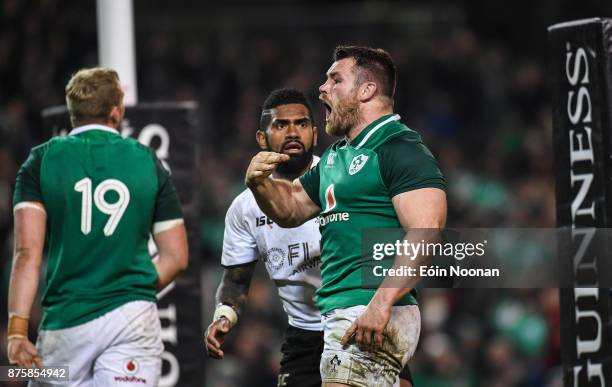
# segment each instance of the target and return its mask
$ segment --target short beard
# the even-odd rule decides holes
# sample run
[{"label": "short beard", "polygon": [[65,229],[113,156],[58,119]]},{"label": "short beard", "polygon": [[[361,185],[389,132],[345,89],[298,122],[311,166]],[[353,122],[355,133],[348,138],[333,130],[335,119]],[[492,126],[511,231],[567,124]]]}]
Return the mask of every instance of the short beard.
[{"label": "short beard", "polygon": [[290,159],[284,162],[279,164],[276,171],[281,177],[286,178],[293,179],[301,175],[308,165],[312,160],[313,156],[314,146],[312,146],[308,149],[305,149],[303,153],[298,155],[289,154]]},{"label": "short beard", "polygon": [[327,121],[325,129],[327,134],[339,137],[346,136],[353,127],[357,126],[360,120],[359,103],[355,95],[349,95],[344,99],[339,101],[334,109],[333,115],[333,119]]},{"label": "short beard", "polygon": [[[308,149],[304,148],[304,152],[298,155],[289,153],[290,159],[279,164],[276,169],[276,173],[282,178],[292,180],[298,177],[305,169],[312,160],[314,149],[314,144]],[[267,133],[264,131],[267,149],[278,153],[282,153],[282,147],[277,151],[273,150],[268,140]]]}]

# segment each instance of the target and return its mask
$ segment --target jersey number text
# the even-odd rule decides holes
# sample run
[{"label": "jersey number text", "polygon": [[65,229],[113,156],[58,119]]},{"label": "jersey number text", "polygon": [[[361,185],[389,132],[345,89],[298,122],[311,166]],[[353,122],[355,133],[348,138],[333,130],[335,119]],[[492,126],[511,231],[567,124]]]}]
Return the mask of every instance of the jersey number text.
[{"label": "jersey number text", "polygon": [[[110,216],[104,228],[104,235],[109,236],[113,234],[127,207],[130,200],[130,193],[127,186],[119,180],[113,179],[106,179],[97,186],[93,194],[93,201],[97,209],[103,213]],[[92,182],[90,178],[84,178],[77,182],[74,187],[75,191],[82,193],[81,220],[81,232],[86,235],[91,232],[92,212]],[[118,200],[113,203],[108,203],[105,198],[106,193],[110,191],[115,191],[118,196]]]}]

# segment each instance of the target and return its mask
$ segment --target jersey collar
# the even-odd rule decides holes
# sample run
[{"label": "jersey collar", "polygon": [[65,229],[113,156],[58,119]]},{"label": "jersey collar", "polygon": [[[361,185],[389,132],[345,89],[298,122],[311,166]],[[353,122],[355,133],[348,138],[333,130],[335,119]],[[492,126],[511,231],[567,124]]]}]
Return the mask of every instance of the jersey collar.
[{"label": "jersey collar", "polygon": [[364,128],[360,134],[351,141],[346,142],[358,149],[362,147],[372,135],[382,127],[387,124],[391,122],[400,120],[401,117],[397,114],[392,114],[383,116],[369,124],[366,128]]},{"label": "jersey collar", "polygon": [[108,132],[119,135],[119,133],[116,129],[100,124],[87,124],[89,125],[85,125],[77,127],[73,129],[69,132],[69,135],[76,135],[93,130],[99,130]]},{"label": "jersey collar", "polygon": [[313,155],[313,158],[311,164],[310,169],[314,168],[319,162],[320,161],[320,157],[319,157],[315,155]]}]

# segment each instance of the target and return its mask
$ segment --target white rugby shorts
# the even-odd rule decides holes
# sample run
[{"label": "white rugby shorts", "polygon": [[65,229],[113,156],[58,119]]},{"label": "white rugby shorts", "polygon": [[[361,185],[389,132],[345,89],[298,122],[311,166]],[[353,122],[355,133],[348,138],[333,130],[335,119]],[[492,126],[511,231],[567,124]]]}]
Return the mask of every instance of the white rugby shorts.
[{"label": "white rugby shorts", "polygon": [[[161,355],[163,351],[163,344],[161,338],[161,327],[156,304],[148,301],[134,301],[125,304],[95,319],[80,325],[65,329],[40,331],[36,345],[45,366],[69,366],[69,384],[55,383],[61,385],[87,387],[116,386],[152,386],[157,386],[161,371]],[[48,386],[53,384],[30,382],[28,386]]]},{"label": "white rugby shorts", "polygon": [[323,383],[340,383],[358,387],[390,387],[397,385],[398,375],[416,350],[421,328],[420,313],[417,305],[396,306],[392,307],[392,315],[383,334],[383,346],[374,352],[361,351],[353,341],[343,349],[341,339],[359,315],[365,310],[366,306],[359,305],[351,307],[335,309],[323,316],[324,332],[324,347],[320,365],[321,378]]}]

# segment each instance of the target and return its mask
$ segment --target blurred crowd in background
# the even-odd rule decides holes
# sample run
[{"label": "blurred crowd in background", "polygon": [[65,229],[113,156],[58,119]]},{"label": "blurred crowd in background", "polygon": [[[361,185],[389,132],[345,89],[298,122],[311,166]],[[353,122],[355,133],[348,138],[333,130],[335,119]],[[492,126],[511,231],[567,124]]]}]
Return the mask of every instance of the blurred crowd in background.
[{"label": "blurred crowd in background", "polygon": [[[502,8],[502,1],[461,4],[357,1],[328,4],[321,2],[262,2],[259,6],[242,0],[221,3],[135,1],[138,86],[140,102],[198,100],[201,133],[202,201],[201,247],[203,268],[204,326],[212,316],[213,295],[221,274],[220,260],[224,214],[234,197],[244,189],[243,174],[257,148],[254,140],[262,102],[272,89],[289,86],[305,91],[313,103],[320,132],[318,154],[333,140],[323,133],[324,117],[317,96],[334,47],[341,42],[383,47],[391,53],[399,70],[395,109],[405,124],[419,132],[440,162],[449,187],[449,227],[551,227],[555,224],[551,109],[546,65],[546,25],[586,16],[610,16],[610,6],[586,1],[580,13],[566,1],[527,5]],[[427,289],[421,292],[423,329],[417,354],[410,363],[417,386],[561,386],[559,308],[557,289],[515,290],[467,290]],[[0,310],[6,311],[6,294],[11,255],[11,200],[15,174],[30,148],[50,136],[42,127],[41,109],[64,103],[63,88],[73,71],[97,64],[95,2],[47,0],[32,1],[0,0],[0,267],[1,283]],[[251,286],[248,311],[227,342],[224,362],[207,361],[207,386],[275,386],[285,321],[274,287],[261,269]],[[0,318],[0,364],[6,364],[4,318]]]}]

